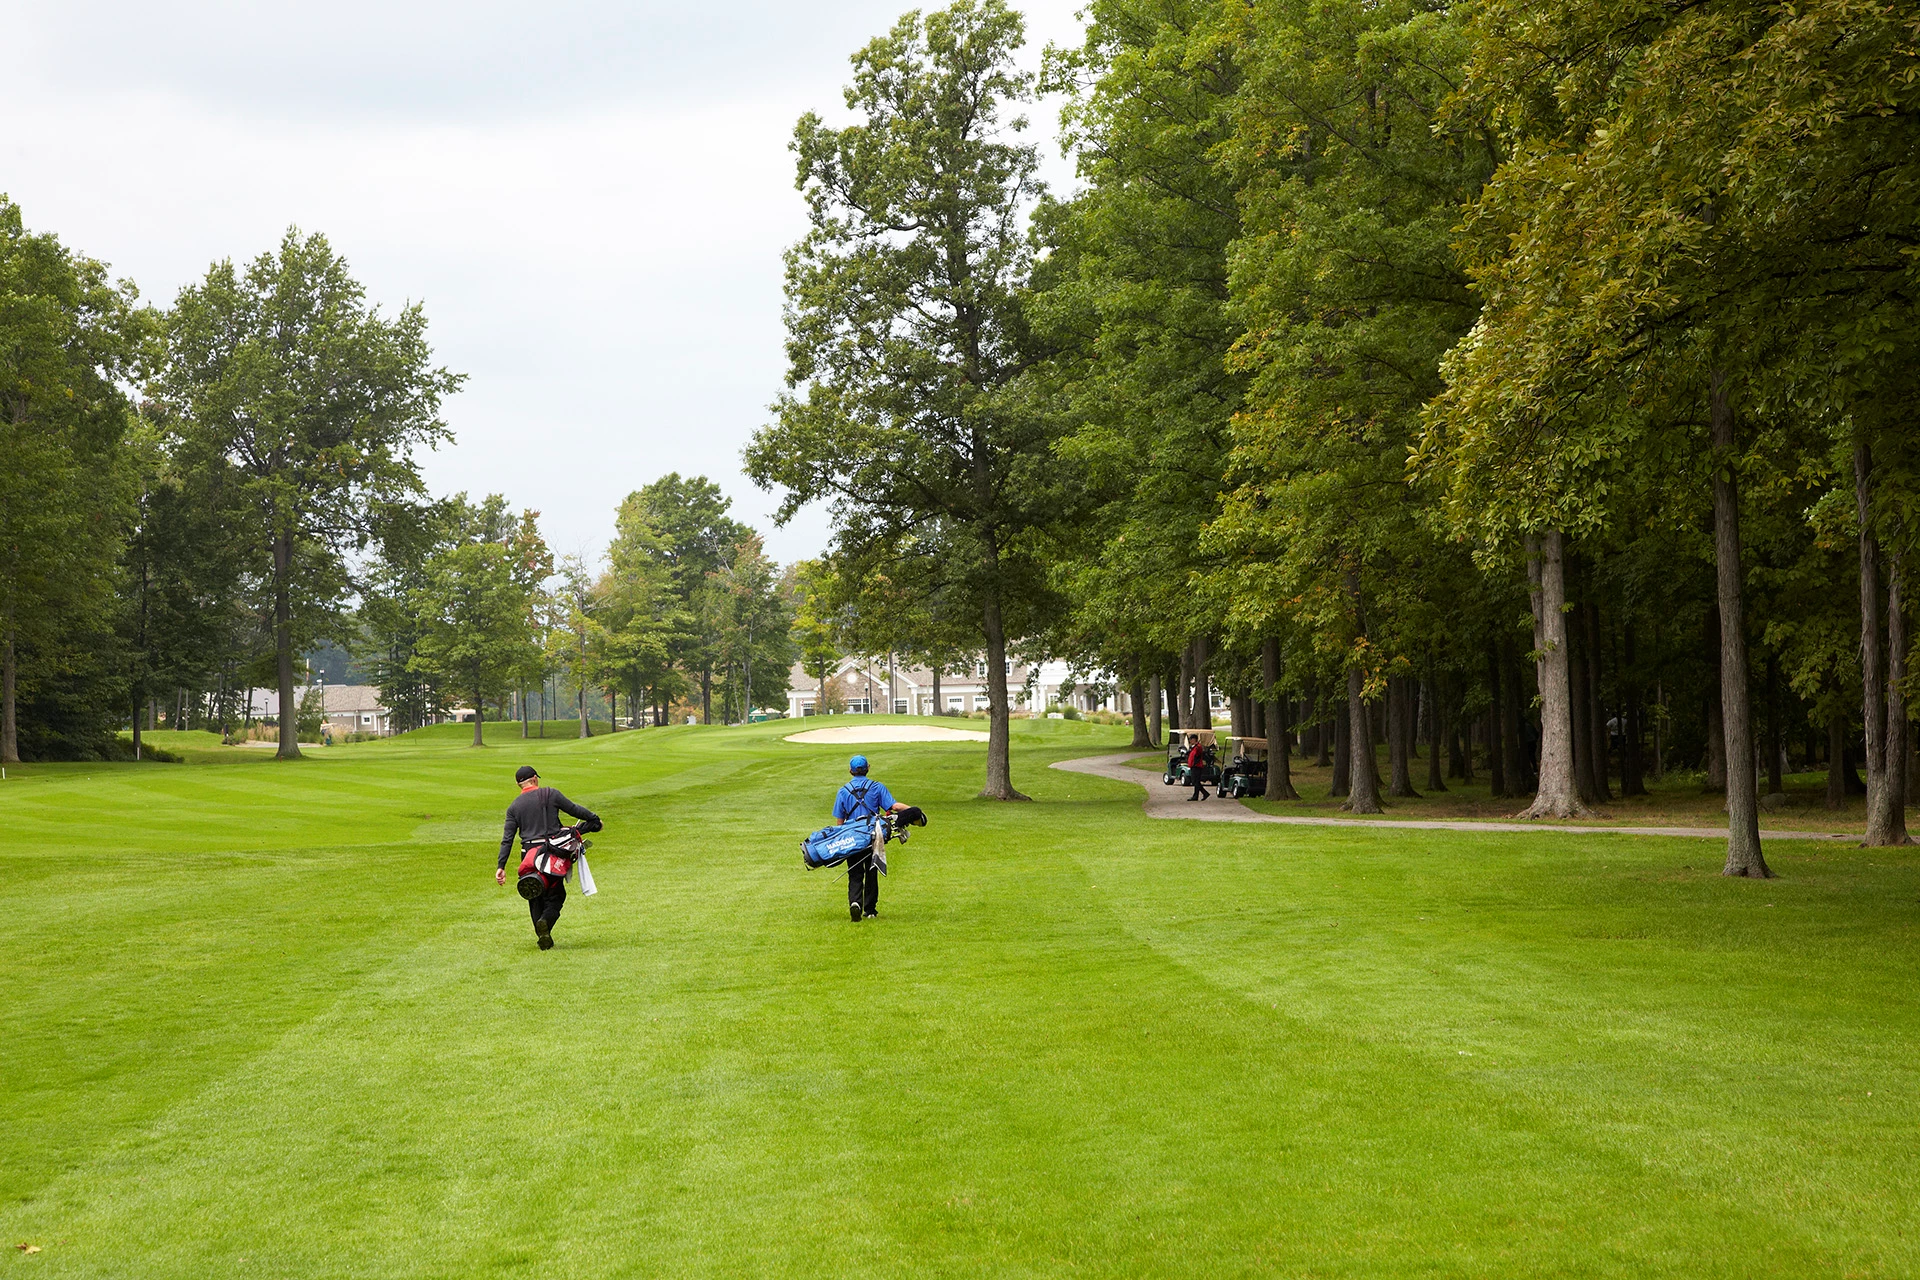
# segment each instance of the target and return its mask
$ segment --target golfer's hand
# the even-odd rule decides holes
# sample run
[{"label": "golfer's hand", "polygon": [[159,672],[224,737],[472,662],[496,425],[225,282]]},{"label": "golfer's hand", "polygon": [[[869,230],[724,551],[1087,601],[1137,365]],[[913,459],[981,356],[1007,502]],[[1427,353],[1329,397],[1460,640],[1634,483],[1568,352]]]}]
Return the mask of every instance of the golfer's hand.
[{"label": "golfer's hand", "polygon": [[504,885],[506,874],[505,868],[502,867],[496,870],[496,883]]}]

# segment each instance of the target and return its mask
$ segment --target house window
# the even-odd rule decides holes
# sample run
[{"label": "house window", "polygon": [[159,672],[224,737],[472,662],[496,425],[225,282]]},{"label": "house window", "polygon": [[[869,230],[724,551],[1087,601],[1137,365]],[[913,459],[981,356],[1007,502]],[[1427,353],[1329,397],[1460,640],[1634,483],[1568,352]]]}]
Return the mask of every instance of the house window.
[{"label": "house window", "polygon": [[802,701],[800,704],[800,713],[802,717],[812,716],[816,714],[816,703],[812,701]]},{"label": "house window", "polygon": [[947,697],[947,705],[949,709],[957,711],[964,709],[965,702],[963,695],[951,695]]},{"label": "house window", "polygon": [[844,709],[850,714],[871,714],[871,698],[861,698],[859,699],[848,699]]},{"label": "house window", "polygon": [[364,726],[370,726],[373,722],[373,716],[369,714],[363,714],[360,718],[360,723]]},{"label": "house window", "polygon": [[987,708],[991,705],[989,695],[977,694],[973,698],[973,705],[975,710]]},{"label": "house window", "polygon": [[895,699],[893,703],[893,714],[900,715],[904,715],[908,714],[909,702],[905,699]]}]

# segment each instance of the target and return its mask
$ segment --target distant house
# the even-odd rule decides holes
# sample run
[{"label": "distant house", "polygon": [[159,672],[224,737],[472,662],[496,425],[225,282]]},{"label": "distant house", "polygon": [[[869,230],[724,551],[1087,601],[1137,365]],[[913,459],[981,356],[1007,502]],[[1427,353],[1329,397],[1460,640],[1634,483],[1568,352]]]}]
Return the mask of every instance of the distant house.
[{"label": "distant house", "polygon": [[[987,710],[987,663],[976,661],[940,675],[938,703],[933,692],[933,672],[922,666],[909,666],[879,658],[841,658],[825,679],[829,697],[820,698],[820,681],[796,663],[787,679],[787,713],[794,718],[827,714],[829,706],[844,716],[931,716],[939,711],[954,717]],[[1040,670],[1019,662],[1010,662],[1006,676],[1008,698],[1016,710],[1026,707],[1030,683]]]},{"label": "distant house", "polygon": [[337,736],[358,732],[386,736],[392,732],[391,715],[382,702],[378,687],[362,685],[319,685],[322,697],[322,715]]},{"label": "distant house", "polygon": [[[387,736],[393,732],[391,713],[382,701],[378,687],[363,685],[317,685],[294,688],[295,708],[303,704],[310,689],[319,692],[323,717],[337,737],[356,732]],[[277,720],[279,715],[278,691],[270,689],[250,690],[248,706],[251,717]]]},{"label": "distant house", "polygon": [[[1067,662],[1055,660],[1038,665],[1034,682],[1032,700],[1036,707],[1072,707],[1083,712],[1099,710],[1131,715],[1132,699],[1117,677],[1110,673],[1075,672]],[[1211,691],[1211,702],[1216,713],[1223,712],[1227,704],[1226,696],[1215,687]]]}]

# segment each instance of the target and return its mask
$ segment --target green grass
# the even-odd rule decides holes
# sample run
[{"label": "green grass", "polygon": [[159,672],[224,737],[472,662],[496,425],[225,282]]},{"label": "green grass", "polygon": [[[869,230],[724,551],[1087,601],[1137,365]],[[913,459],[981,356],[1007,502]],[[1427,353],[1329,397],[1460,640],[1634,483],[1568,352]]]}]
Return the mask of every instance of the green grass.
[{"label": "green grass", "polygon": [[[792,723],[523,742],[504,724],[474,751],[464,726],[314,752],[301,763],[155,735],[188,764],[26,766],[0,784],[0,958],[10,979],[0,1075],[0,1235],[4,1274],[113,1277],[1057,1276],[1911,1275],[1920,1269],[1916,960],[1920,960],[1920,855],[1899,851],[1772,846],[1776,882],[1727,881],[1700,840],[1185,824],[1144,819],[1137,787],[1043,768],[1049,760],[1124,746],[1126,730],[1045,720],[1016,726],[1016,780],[1039,804],[978,803],[982,749],[967,745],[865,747],[894,792],[931,813],[883,885],[880,921],[850,925],[836,873],[803,870],[796,840],[822,821],[847,751],[781,743]],[[490,878],[512,768],[525,760],[608,818],[593,859],[602,894],[568,903],[552,953],[535,951],[523,904]]]}]

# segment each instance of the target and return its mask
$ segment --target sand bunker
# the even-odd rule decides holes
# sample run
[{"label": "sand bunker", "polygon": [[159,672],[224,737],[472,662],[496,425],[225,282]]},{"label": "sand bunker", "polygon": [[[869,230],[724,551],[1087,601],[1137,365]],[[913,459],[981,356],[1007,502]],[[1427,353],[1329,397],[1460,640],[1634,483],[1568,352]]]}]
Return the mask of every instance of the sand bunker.
[{"label": "sand bunker", "polygon": [[918,742],[984,742],[989,739],[986,732],[931,726],[899,725],[870,725],[813,729],[787,736],[785,740],[790,742],[816,744],[840,744]]}]

